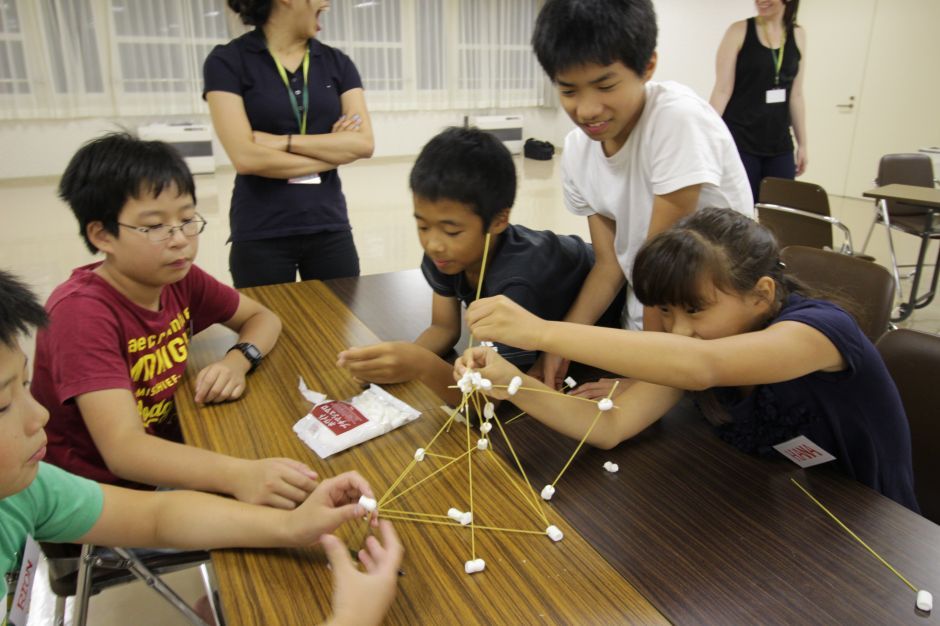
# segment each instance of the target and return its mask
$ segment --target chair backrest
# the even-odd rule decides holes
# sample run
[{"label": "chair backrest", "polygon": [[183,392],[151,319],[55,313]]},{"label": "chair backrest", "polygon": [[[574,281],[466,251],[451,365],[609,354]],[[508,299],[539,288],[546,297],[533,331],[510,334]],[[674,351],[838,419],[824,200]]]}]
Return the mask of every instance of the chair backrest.
[{"label": "chair backrest", "polygon": [[[926,153],[897,153],[884,155],[879,162],[878,174],[875,182],[879,186],[891,184],[903,184],[927,187],[934,187],[934,177],[932,160]],[[894,201],[887,201],[888,214],[907,215],[923,215],[925,212],[924,208]]]},{"label": "chair backrest", "polygon": [[860,258],[825,250],[802,246],[790,246],[781,251],[781,259],[786,266],[786,271],[807,285],[826,294],[832,294],[851,303],[861,329],[872,342],[876,341],[888,330],[892,311],[894,307],[895,283],[891,273],[881,265]]},{"label": "chair backrest", "polygon": [[936,376],[940,369],[940,336],[907,329],[899,329],[888,333],[879,340],[877,347],[899,391],[910,426],[911,433],[915,491],[922,514],[940,525],[940,420],[940,386]]},{"label": "chair backrest", "polygon": [[[827,217],[831,216],[827,192],[817,184],[781,178],[767,177],[761,181],[758,203],[778,205],[810,212]],[[830,224],[795,215],[771,211],[759,211],[758,216],[759,221],[774,233],[781,247],[792,245],[802,245],[820,248],[833,248],[832,228]]]}]

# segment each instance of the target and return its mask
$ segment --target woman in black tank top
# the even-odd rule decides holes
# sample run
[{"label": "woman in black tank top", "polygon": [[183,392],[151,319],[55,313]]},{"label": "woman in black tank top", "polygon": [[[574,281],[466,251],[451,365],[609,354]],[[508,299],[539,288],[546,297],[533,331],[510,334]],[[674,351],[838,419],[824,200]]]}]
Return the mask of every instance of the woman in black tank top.
[{"label": "woman in black tank top", "polygon": [[760,181],[767,176],[793,178],[804,173],[807,164],[806,147],[805,108],[802,89],[803,75],[802,51],[805,47],[805,32],[795,22],[799,0],[756,0],[757,16],[732,24],[721,42],[717,57],[717,78],[710,102],[725,121],[735,141],[749,178],[755,201],[757,200]]}]

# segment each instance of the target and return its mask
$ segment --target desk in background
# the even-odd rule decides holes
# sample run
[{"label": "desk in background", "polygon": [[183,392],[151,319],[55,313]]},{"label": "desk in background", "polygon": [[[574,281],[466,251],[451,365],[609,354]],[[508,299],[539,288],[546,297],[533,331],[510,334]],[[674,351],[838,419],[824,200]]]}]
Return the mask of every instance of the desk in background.
[{"label": "desk in background", "polygon": [[[468,540],[457,531],[397,522],[406,545],[406,574],[389,623],[600,623],[649,622],[661,618],[634,594],[634,587],[669,621],[679,624],[716,623],[940,623],[936,617],[915,614],[913,592],[839,528],[789,481],[795,477],[914,584],[940,594],[940,527],[825,466],[804,471],[783,460],[762,460],[742,454],[718,439],[687,402],[640,435],[610,451],[585,449],[567,470],[550,505],[566,535],[558,550],[537,542],[510,542],[500,560],[493,559],[497,545],[487,548],[487,571],[470,577],[458,571]],[[399,447],[412,451],[434,433],[444,414],[429,411],[415,423],[322,463],[297,440],[288,427],[308,409],[295,390],[298,372],[314,388],[343,399],[359,389],[332,365],[338,346],[369,343],[374,340],[350,310],[385,340],[414,338],[430,321],[430,291],[417,270],[328,282],[344,307],[316,282],[248,290],[285,319],[285,334],[274,352],[252,378],[247,398],[227,406],[195,408],[188,387],[177,395],[187,439],[194,444],[241,456],[291,455],[329,473],[362,468],[379,493],[400,473],[401,462],[390,458]],[[214,559],[229,623],[290,623],[303,615],[308,623],[326,609],[330,585],[316,550],[278,551],[218,551]],[[552,480],[576,444],[526,417],[507,427],[535,488]],[[390,391],[420,409],[436,406],[438,401],[423,385],[388,385]],[[233,340],[209,336],[193,341],[196,365],[222,354]],[[607,459],[619,463],[620,473],[610,475],[601,468]],[[585,541],[607,561],[598,563]],[[486,540],[504,542],[492,533]]]}]

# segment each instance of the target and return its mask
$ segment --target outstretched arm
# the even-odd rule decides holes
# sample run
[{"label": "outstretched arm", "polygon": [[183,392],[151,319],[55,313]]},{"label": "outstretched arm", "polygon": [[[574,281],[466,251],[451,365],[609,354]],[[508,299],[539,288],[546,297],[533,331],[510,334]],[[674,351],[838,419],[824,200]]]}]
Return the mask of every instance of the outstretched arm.
[{"label": "outstretched arm", "polygon": [[638,332],[546,321],[534,316],[506,298],[498,296],[474,302],[468,310],[468,322],[475,335],[482,340],[499,341],[527,349],[544,350],[615,373],[660,385],[688,390],[702,390],[717,386],[742,386],[787,381],[819,370],[837,371],[845,368],[844,359],[831,341],[819,331],[805,324],[787,321],[774,324],[763,330],[708,340],[667,333]]}]

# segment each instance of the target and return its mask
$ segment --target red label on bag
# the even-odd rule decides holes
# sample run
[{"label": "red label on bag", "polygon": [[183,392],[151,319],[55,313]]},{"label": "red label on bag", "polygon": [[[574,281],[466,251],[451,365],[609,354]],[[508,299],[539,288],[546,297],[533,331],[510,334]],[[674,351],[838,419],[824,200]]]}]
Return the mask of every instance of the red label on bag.
[{"label": "red label on bag", "polygon": [[340,435],[370,420],[359,412],[353,405],[340,401],[327,401],[316,406],[310,411],[310,415],[332,431],[335,435]]}]

